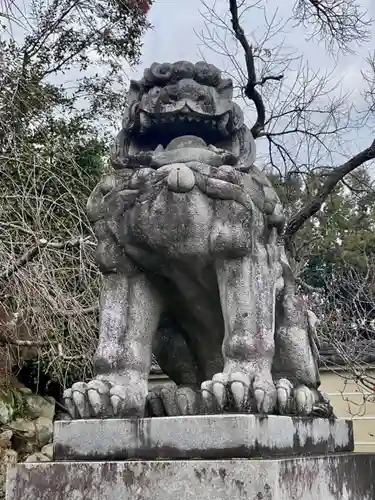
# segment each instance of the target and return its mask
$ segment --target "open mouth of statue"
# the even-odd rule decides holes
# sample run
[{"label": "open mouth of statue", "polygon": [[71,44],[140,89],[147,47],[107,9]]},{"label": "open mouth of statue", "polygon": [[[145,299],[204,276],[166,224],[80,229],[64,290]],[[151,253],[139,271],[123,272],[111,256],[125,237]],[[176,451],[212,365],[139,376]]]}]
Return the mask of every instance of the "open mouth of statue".
[{"label": "open mouth of statue", "polygon": [[140,145],[144,143],[148,145],[148,150],[157,147],[160,143],[164,148],[174,139],[181,136],[190,135],[196,136],[201,138],[208,144],[217,144],[231,136],[233,120],[230,111],[218,116],[200,114],[190,110],[186,111],[182,111],[171,113],[147,113],[140,110],[138,126],[134,129],[137,141]]}]

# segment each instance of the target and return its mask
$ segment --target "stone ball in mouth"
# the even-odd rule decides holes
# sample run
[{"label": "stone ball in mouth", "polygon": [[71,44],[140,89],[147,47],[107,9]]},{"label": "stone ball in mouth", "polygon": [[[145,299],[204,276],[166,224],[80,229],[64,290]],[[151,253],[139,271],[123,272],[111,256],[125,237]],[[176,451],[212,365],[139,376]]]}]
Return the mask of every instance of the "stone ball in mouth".
[{"label": "stone ball in mouth", "polygon": [[168,175],[167,180],[168,189],[174,192],[183,193],[189,192],[194,188],[195,184],[195,176],[193,171],[186,165],[182,163],[178,163],[170,165],[171,168]]},{"label": "stone ball in mouth", "polygon": [[[175,163],[170,165],[169,166],[169,173],[167,179],[167,184],[169,189],[174,192],[185,193],[191,191],[195,185],[195,176],[193,171],[184,163]],[[171,151],[183,149],[188,149],[192,148],[197,149],[201,148],[206,150],[207,144],[201,137],[190,135],[175,138],[166,146],[166,151]]]}]

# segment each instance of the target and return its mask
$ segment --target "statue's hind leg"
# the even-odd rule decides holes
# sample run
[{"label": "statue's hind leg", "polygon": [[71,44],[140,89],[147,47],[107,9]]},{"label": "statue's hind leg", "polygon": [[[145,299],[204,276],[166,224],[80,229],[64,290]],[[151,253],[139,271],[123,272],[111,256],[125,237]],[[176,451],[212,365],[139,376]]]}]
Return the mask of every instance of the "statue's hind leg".
[{"label": "statue's hind leg", "polygon": [[104,276],[101,297],[99,342],[95,357],[94,367],[96,375],[94,380],[88,383],[76,383],[64,393],[65,403],[75,418],[143,416],[148,390],[148,379],[151,361],[152,339],[158,325],[161,309],[161,304],[157,293],[144,274],[136,271],[131,273],[111,273]]},{"label": "statue's hind leg", "polygon": [[172,382],[153,388],[150,392],[147,399],[147,411],[149,416],[169,416],[200,413],[200,389],[198,368],[193,354],[189,348],[184,334],[180,325],[170,317],[164,315],[154,337],[153,350],[155,357],[164,373],[166,373]]},{"label": "statue's hind leg", "polygon": [[317,361],[318,354],[315,327],[312,321],[312,313],[308,311],[302,299],[296,296],[294,278],[286,258],[284,250],[282,251],[281,258],[283,266],[283,277],[284,285],[278,298],[276,306],[275,354],[273,372],[278,394],[278,408],[281,413],[292,413],[302,415],[310,415],[314,413],[321,416],[332,416],[332,408],[327,398],[317,390],[320,384],[319,371]]}]

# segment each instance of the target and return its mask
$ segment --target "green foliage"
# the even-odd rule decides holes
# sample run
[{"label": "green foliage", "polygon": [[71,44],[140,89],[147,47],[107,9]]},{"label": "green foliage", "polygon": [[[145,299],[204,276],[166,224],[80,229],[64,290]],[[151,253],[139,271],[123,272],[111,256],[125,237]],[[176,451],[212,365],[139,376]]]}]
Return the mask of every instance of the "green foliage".
[{"label": "green foliage", "polygon": [[[298,276],[311,286],[316,287],[323,286],[332,274],[345,266],[353,266],[359,271],[365,272],[368,266],[368,259],[374,258],[375,250],[375,227],[374,223],[375,209],[375,192],[371,177],[365,169],[359,169],[346,180],[345,184],[340,183],[327,199],[318,213],[307,221],[297,234],[294,243],[294,253],[295,265]],[[284,205],[288,218],[309,201],[325,179],[321,172],[315,176],[310,174],[302,181],[300,176],[293,176],[282,179],[275,177],[271,179]]]},{"label": "green foliage", "polygon": [[[375,192],[370,174],[365,169],[359,169],[336,188],[323,205],[320,211],[308,221],[296,235],[294,246],[294,271],[302,284],[300,292],[309,294],[312,307],[318,315],[321,321],[319,331],[322,341],[335,349],[345,363],[362,362],[365,355],[364,349],[368,357],[368,345],[362,343],[375,338],[375,310],[374,306],[375,290]],[[322,176],[307,176],[305,184],[299,179],[273,180],[288,214],[294,213],[311,198],[324,180],[324,171]]]},{"label": "green foliage", "polygon": [[[26,325],[28,340],[39,342],[34,368],[60,383],[90,376],[92,354],[96,344],[98,287],[100,277],[94,262],[95,240],[85,213],[87,199],[105,167],[108,155],[109,137],[103,131],[118,122],[125,107],[127,82],[125,68],[139,60],[142,36],[148,25],[144,10],[131,1],[32,0],[28,11],[21,18],[25,33],[17,41],[6,35],[9,26],[3,25],[3,35],[0,39],[0,194],[2,201],[0,208],[0,298]],[[5,357],[10,346],[4,346],[0,354]],[[20,350],[19,368],[26,358]]]}]

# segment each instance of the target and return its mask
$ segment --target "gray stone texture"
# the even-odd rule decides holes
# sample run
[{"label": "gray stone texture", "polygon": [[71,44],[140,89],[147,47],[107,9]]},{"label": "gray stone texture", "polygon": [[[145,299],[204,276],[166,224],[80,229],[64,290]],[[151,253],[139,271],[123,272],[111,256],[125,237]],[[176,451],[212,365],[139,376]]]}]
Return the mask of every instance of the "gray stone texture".
[{"label": "gray stone texture", "polygon": [[[215,67],[204,62],[193,63],[181,61],[173,64],[154,64],[146,70],[142,80],[131,82],[127,108],[111,159],[113,169],[105,174],[88,200],[88,213],[97,237],[97,262],[104,275],[100,306],[100,334],[95,360],[96,378],[88,384],[78,382],[65,392],[65,404],[74,418],[145,416],[152,349],[162,368],[183,392],[178,393],[171,409],[153,399],[156,415],[238,412],[270,414],[274,413],[331,416],[332,408],[319,391],[319,376],[316,359],[316,341],[312,316],[296,295],[294,280],[281,236],[285,219],[280,201],[269,180],[255,165],[255,141],[245,124],[242,111],[233,100],[233,83]],[[169,318],[169,327],[163,326],[163,316]]]},{"label": "gray stone texture", "polygon": [[110,460],[133,459],[199,459],[264,457],[321,454],[354,450],[352,426],[351,421],[279,416],[262,417],[251,415],[216,415],[214,416],[192,416],[142,419],[120,419],[60,421],[55,423],[54,442],[54,460]]},{"label": "gray stone texture", "polygon": [[9,471],[7,486],[7,500],[198,500],[226,500],[230,499],[265,500],[373,500],[375,496],[374,482],[375,470],[374,455],[348,454],[340,454],[335,456],[266,460],[165,461],[129,462],[80,462],[21,464]]}]

